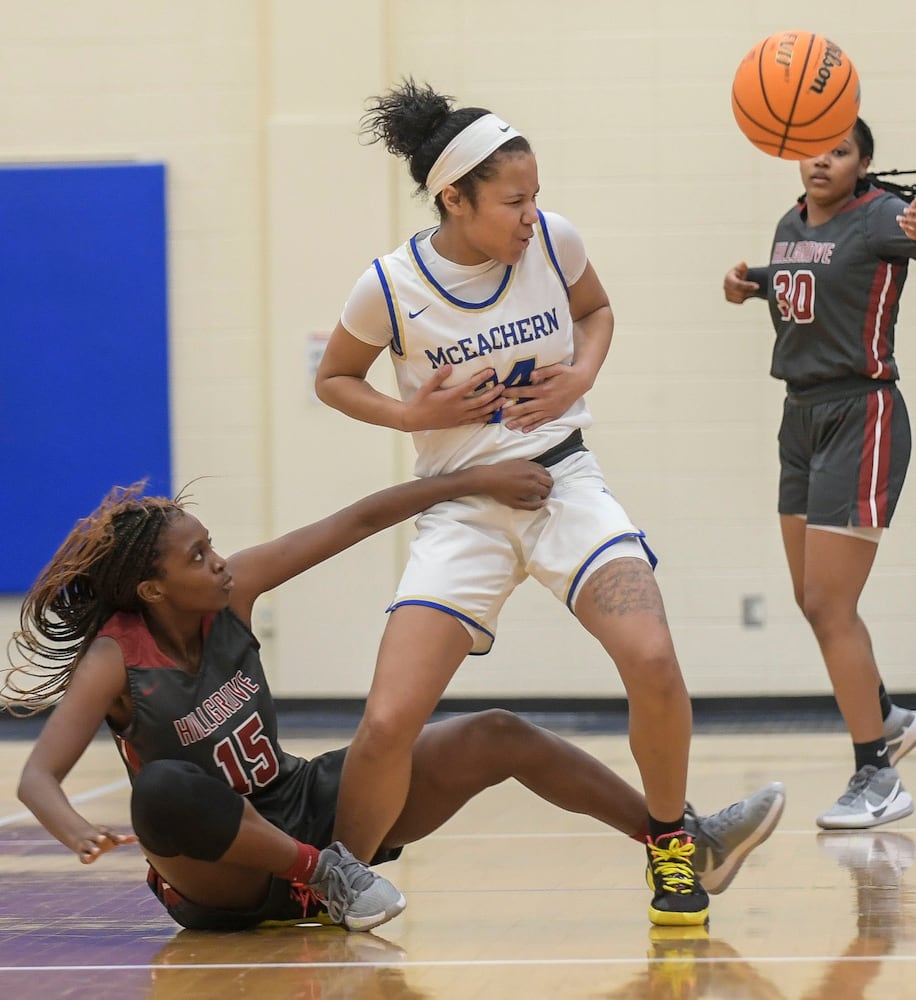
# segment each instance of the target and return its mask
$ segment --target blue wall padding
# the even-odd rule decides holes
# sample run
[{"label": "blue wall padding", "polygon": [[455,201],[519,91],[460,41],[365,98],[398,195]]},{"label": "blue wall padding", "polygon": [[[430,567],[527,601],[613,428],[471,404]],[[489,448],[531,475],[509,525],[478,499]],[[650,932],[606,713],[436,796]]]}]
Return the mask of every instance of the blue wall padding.
[{"label": "blue wall padding", "polygon": [[90,513],[110,487],[149,478],[148,493],[172,494],[169,410],[165,171],[162,163],[0,167],[0,593],[24,593],[78,518]]}]

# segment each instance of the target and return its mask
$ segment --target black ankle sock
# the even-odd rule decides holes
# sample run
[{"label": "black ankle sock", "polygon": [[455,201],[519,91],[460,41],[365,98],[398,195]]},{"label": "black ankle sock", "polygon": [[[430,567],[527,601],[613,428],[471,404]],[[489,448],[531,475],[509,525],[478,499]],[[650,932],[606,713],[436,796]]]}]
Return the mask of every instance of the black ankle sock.
[{"label": "black ankle sock", "polygon": [[882,737],[877,740],[865,743],[853,743],[856,771],[867,765],[872,765],[879,769],[891,766],[890,759],[885,739]]},{"label": "black ankle sock", "polygon": [[654,842],[660,837],[666,837],[670,835],[684,830],[684,819],[683,814],[679,820],[671,822],[662,822],[649,815],[648,820],[648,829],[649,835]]},{"label": "black ankle sock", "polygon": [[883,721],[887,719],[893,707],[893,704],[885,689],[883,682],[880,683],[878,692],[881,711]]}]

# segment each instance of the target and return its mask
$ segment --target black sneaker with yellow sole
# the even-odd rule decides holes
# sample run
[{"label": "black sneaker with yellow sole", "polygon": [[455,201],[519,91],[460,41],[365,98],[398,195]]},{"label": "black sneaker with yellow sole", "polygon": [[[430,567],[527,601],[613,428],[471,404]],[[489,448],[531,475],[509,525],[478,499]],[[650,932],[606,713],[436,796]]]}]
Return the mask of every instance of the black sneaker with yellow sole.
[{"label": "black sneaker with yellow sole", "polygon": [[648,864],[646,873],[647,883],[654,894],[649,909],[649,919],[654,924],[664,926],[685,926],[704,925],[708,919],[709,896],[697,878],[693,862],[695,847],[692,837],[682,830],[656,838],[647,837]]}]

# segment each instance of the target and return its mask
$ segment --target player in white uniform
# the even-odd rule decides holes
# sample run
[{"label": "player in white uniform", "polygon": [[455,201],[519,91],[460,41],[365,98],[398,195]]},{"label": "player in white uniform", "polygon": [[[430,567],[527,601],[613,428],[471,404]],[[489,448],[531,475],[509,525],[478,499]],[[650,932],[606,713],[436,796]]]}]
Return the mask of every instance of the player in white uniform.
[{"label": "player in white uniform", "polygon": [[[414,180],[434,198],[441,222],[380,259],[360,278],[348,301],[317,373],[316,388],[321,400],[362,421],[412,432],[420,477],[517,455],[549,465],[554,482],[546,507],[536,512],[507,510],[480,496],[438,504],[420,516],[410,558],[391,608],[364,714],[344,764],[335,833],[358,857],[371,858],[402,807],[409,782],[413,743],[467,653],[487,653],[494,639],[499,611],[510,593],[528,574],[547,586],[603,645],[619,670],[629,700],[630,742],[643,781],[649,813],[647,847],[653,896],[649,918],[659,924],[702,924],[708,917],[708,896],[694,873],[692,839],[684,830],[684,805],[692,713],[643,536],[614,498],[581,435],[592,422],[582,396],[591,388],[610,345],[614,321],[608,298],[573,227],[561,217],[537,211],[538,165],[525,138],[485,109],[453,109],[449,99],[408,81],[377,99],[365,120],[365,132],[408,161]],[[384,395],[367,382],[369,368],[386,347],[394,363],[401,399]]]},{"label": "player in white uniform", "polygon": [[[498,613],[510,590],[530,573],[572,608],[583,582],[602,560],[623,553],[644,557],[643,536],[609,492],[596,462],[581,441],[581,430],[592,423],[583,398],[579,397],[561,415],[523,434],[508,426],[512,400],[508,400],[485,422],[413,431],[418,454],[416,474],[428,476],[513,456],[545,459],[567,484],[577,483],[583,488],[569,491],[563,518],[552,517],[530,534],[526,523],[515,523],[484,498],[437,506],[402,579],[392,608],[423,601],[465,621],[473,641],[472,654],[487,653],[494,639]],[[464,267],[438,255],[432,241],[435,229],[426,230],[373,264],[360,279],[343,312],[342,325],[354,338],[380,349],[390,346],[402,400],[417,397],[433,374],[448,366],[451,372],[442,385],[463,385],[468,370],[481,382],[481,366],[497,372],[501,386],[530,385],[532,373],[556,365],[570,366],[574,359],[573,325],[567,291],[580,280],[588,265],[583,242],[569,223],[558,215],[538,212],[530,247],[515,266],[492,261]],[[493,539],[486,526],[505,524],[502,540]],[[522,560],[515,550],[525,535]],[[497,591],[480,581],[500,581]],[[495,373],[484,384],[497,384]],[[460,288],[460,298],[448,288]]]}]

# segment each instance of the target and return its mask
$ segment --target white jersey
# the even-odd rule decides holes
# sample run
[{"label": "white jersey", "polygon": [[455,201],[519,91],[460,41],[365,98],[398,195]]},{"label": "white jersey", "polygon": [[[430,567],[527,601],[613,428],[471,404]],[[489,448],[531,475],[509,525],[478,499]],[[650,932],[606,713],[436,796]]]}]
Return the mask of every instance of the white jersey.
[{"label": "white jersey", "polygon": [[[340,318],[345,328],[360,341],[390,348],[401,399],[408,400],[445,363],[455,367],[446,385],[462,383],[484,369],[493,368],[497,375],[486,384],[527,385],[534,369],[574,361],[573,323],[568,304],[568,288],[580,278],[588,262],[583,243],[573,227],[559,215],[539,212],[533,238],[516,266],[493,261],[471,266],[455,264],[437,254],[430,240],[435,228],[417,234],[393,252],[375,260],[356,285]],[[499,411],[489,424],[414,432],[413,436],[418,455],[415,471],[418,476],[430,476],[470,466],[515,458],[533,458],[561,442],[573,431],[591,426],[592,419],[581,398],[561,417],[527,434],[505,428]]]}]

